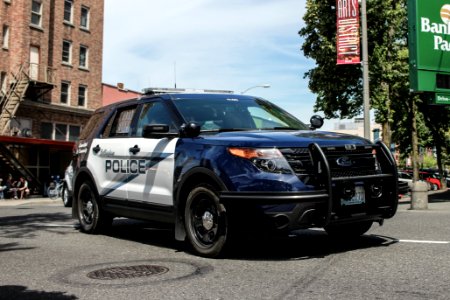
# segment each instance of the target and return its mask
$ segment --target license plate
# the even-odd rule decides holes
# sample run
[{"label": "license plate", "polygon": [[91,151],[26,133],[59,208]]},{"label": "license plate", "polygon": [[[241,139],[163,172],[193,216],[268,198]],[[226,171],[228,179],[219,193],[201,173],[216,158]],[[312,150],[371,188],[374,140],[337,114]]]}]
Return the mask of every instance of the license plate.
[{"label": "license plate", "polygon": [[365,203],[365,191],[363,186],[355,186],[355,192],[354,196],[350,199],[346,200],[347,199],[341,199],[341,206],[344,206],[357,205]]}]

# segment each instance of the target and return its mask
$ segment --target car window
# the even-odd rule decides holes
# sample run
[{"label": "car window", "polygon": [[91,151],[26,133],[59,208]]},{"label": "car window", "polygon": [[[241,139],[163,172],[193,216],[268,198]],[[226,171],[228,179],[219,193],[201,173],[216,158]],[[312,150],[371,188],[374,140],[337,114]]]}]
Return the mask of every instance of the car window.
[{"label": "car window", "polygon": [[130,131],[131,131],[131,124],[134,114],[136,107],[130,107],[132,108],[127,108],[120,111],[118,111],[113,120],[110,131],[109,136],[110,137],[128,136]]},{"label": "car window", "polygon": [[100,111],[93,114],[86,125],[83,129],[81,133],[79,138],[80,140],[84,140],[88,138],[94,131],[99,125],[100,123],[103,119],[105,113],[104,111]]},{"label": "car window", "polygon": [[176,99],[174,103],[180,113],[187,122],[195,122],[200,125],[202,130],[208,130],[247,129],[251,130],[256,129],[266,129],[266,130],[287,128],[288,129],[296,129],[303,130],[308,128],[305,125],[287,112],[268,102],[260,99],[232,97],[228,98],[220,99],[215,98],[207,99],[208,98],[196,99]]},{"label": "car window", "polygon": [[138,120],[136,136],[141,137],[144,126],[150,124],[162,124],[169,125],[170,132],[176,132],[176,127],[173,120],[171,115],[166,106],[161,102],[151,102],[144,104]]}]

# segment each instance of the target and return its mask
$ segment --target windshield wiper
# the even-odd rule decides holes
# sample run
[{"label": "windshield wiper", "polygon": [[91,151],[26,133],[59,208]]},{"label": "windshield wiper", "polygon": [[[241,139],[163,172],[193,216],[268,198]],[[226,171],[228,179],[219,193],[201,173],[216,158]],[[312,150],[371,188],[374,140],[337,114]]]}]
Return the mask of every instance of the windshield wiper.
[{"label": "windshield wiper", "polygon": [[241,131],[247,131],[256,130],[258,129],[246,128],[220,128],[218,129],[211,129],[201,130],[202,133],[206,132],[224,132]]},{"label": "windshield wiper", "polygon": [[301,128],[285,127],[275,127],[271,128],[265,128],[262,130],[302,130]]}]

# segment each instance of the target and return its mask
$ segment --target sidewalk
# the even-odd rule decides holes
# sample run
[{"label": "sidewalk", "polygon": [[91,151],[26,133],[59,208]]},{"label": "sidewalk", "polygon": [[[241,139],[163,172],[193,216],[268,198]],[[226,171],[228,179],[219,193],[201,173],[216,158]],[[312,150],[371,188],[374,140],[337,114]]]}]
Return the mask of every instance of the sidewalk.
[{"label": "sidewalk", "polygon": [[[450,188],[444,189],[446,190],[430,191],[428,193],[428,202],[430,203],[443,202],[450,202]],[[410,194],[406,194],[408,195],[403,195],[399,200],[399,204],[410,203],[411,199]]]},{"label": "sidewalk", "polygon": [[5,207],[16,206],[27,205],[52,204],[61,203],[62,206],[62,199],[60,198],[53,199],[46,197],[36,196],[38,197],[30,197],[26,199],[18,200],[20,199],[1,199],[0,202],[0,207]]}]

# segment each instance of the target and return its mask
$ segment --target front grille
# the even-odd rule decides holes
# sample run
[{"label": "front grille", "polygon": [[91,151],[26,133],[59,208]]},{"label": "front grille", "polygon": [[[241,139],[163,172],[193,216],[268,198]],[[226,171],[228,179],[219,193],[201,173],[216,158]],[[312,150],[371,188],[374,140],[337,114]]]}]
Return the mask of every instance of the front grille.
[{"label": "front grille", "polygon": [[334,178],[350,177],[374,175],[381,173],[380,168],[375,155],[373,146],[359,146],[355,149],[349,150],[344,147],[324,147],[322,149],[326,157],[330,168],[331,176]]},{"label": "front grille", "polygon": [[[370,146],[359,146],[355,149],[349,150],[344,147],[323,147],[322,150],[324,153],[329,165],[332,178],[339,178],[375,175],[381,173],[375,154],[373,153],[374,147]],[[315,180],[313,177],[315,176],[313,162],[308,148],[282,148],[280,150],[297,176],[304,182],[308,180],[312,185]]]}]

